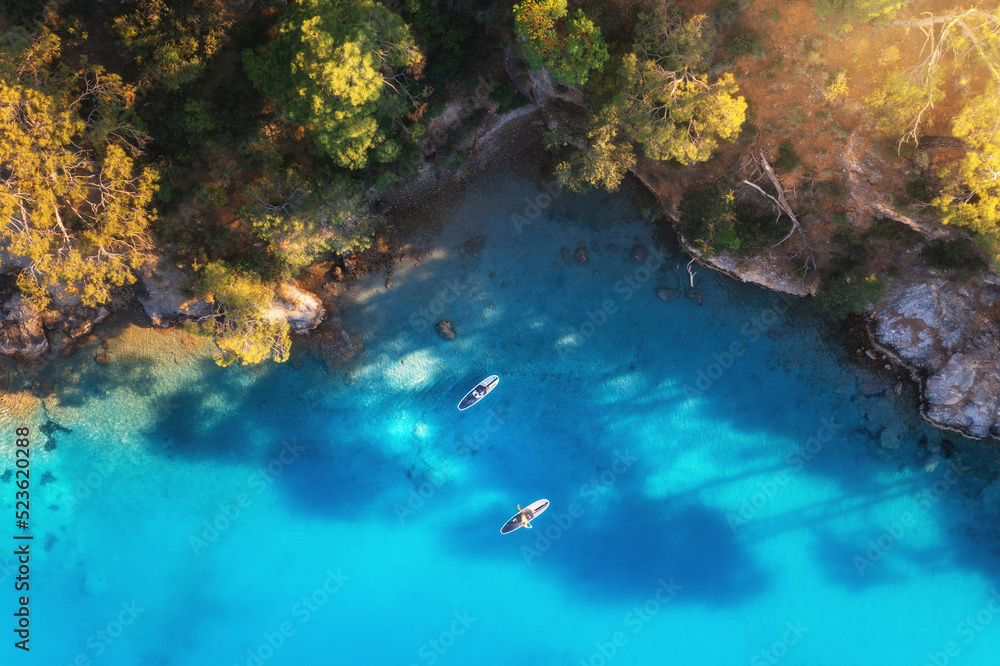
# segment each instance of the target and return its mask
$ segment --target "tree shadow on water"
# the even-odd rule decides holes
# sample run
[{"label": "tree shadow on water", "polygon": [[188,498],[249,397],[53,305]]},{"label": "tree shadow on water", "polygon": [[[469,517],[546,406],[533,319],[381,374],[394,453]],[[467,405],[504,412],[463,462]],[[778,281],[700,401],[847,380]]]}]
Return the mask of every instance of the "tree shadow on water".
[{"label": "tree shadow on water", "polygon": [[647,502],[642,511],[634,510],[635,502],[616,497],[600,508],[602,516],[579,502],[561,506],[557,503],[535,520],[531,530],[521,529],[501,538],[495,511],[467,517],[449,534],[454,548],[509,560],[515,559],[526,567],[525,575],[554,576],[585,596],[641,601],[654,596],[664,581],[680,586],[676,601],[723,606],[737,604],[762,593],[768,582],[768,574],[756,566],[752,557],[738,541],[721,513],[695,503],[675,507]]}]

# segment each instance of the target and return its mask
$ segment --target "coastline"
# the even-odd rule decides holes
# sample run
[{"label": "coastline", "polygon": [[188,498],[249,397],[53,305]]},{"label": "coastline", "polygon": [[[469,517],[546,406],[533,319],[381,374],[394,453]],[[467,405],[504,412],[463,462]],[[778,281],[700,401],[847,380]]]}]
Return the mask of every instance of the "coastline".
[{"label": "coastline", "polygon": [[[368,252],[376,255],[375,268],[367,267],[357,275],[373,270],[385,270],[387,285],[391,285],[392,265],[408,258],[418,262],[422,259],[421,241],[437,228],[442,213],[467,183],[501,163],[517,160],[529,171],[543,173],[549,168],[547,153],[539,146],[544,123],[539,105],[531,104],[494,119],[489,126],[481,129],[462,174],[427,166],[419,178],[381,194],[392,213],[386,216],[386,227],[377,235],[384,239]],[[345,329],[337,316],[337,303],[341,294],[352,288],[350,278],[340,281],[330,278],[334,261],[323,261],[306,268],[297,281],[321,299],[328,316],[314,328],[296,335],[296,345],[325,359],[331,372],[363,350],[360,334]],[[879,340],[866,315],[862,348],[850,349],[860,343],[835,322],[827,321],[850,358],[867,369],[889,374],[893,378],[905,377],[915,388],[914,406],[925,419],[937,427],[977,439],[983,438],[974,432],[934,420],[928,413],[926,395],[926,371],[911,363]],[[733,268],[702,257],[677,231],[673,223],[678,215],[676,208],[651,181],[647,168],[631,170],[631,177],[658,210],[665,221],[650,220],[655,235],[663,232],[658,226],[669,221],[670,233],[697,263],[736,280],[754,283],[766,289],[800,297],[814,293],[815,285],[803,287],[781,281],[759,272],[748,274],[737,260]],[[145,316],[133,291],[118,296],[110,320],[76,340],[56,338],[52,347],[40,360],[28,361],[7,358],[0,365],[0,372],[6,366],[7,384],[16,387],[12,375],[24,374],[21,388],[31,385],[41,366],[60,358],[75,359],[77,349],[83,349],[94,336],[104,342],[115,339],[107,334],[114,320]],[[41,400],[45,386],[35,386],[33,392]]]}]

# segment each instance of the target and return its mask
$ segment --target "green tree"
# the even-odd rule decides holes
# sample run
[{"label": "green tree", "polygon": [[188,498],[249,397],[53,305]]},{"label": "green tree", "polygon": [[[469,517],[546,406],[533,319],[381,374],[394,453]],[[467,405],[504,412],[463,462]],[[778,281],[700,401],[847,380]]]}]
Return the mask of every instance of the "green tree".
[{"label": "green tree", "polygon": [[619,63],[615,84],[605,97],[607,101],[587,126],[584,138],[549,136],[549,145],[578,145],[582,150],[558,166],[557,175],[564,184],[578,190],[599,185],[611,190],[615,189],[628,169],[635,163],[632,142],[640,144],[646,157],[659,160],[675,160],[685,165],[708,159],[721,140],[735,140],[745,120],[747,104],[740,95],[732,73],[724,73],[713,83],[708,74],[716,35],[703,14],[687,20],[664,4],[656,4],[646,13],[640,14],[636,32],[639,36],[632,49]]},{"label": "green tree", "polygon": [[524,0],[513,7],[516,34],[526,40],[521,53],[532,69],[548,68],[559,78],[570,84],[583,84],[587,82],[590,70],[600,69],[609,57],[606,45],[599,28],[579,9],[569,18],[565,19],[568,12],[566,0]]},{"label": "green tree", "polygon": [[220,261],[214,261],[205,266],[202,275],[205,293],[217,304],[219,315],[211,326],[219,351],[215,356],[216,363],[225,367],[237,361],[244,365],[259,363],[268,359],[284,363],[288,358],[291,344],[288,321],[270,317],[269,312],[274,291],[273,287],[262,283]]},{"label": "green tree", "polygon": [[660,160],[674,159],[685,165],[706,160],[721,140],[734,140],[745,121],[747,105],[743,97],[737,95],[738,89],[732,73],[724,73],[713,83],[706,72],[710,64],[709,55],[716,37],[705,15],[697,15],[686,21],[666,5],[656,5],[653,10],[640,16],[639,38],[631,54],[625,57],[620,68],[620,78],[624,93],[621,103],[630,134],[640,144],[648,157]]},{"label": "green tree", "polygon": [[173,91],[201,77],[209,59],[223,47],[229,39],[228,32],[233,23],[232,15],[221,2],[211,0],[127,0],[118,7],[118,16],[112,19],[112,31],[124,53],[129,56],[138,70],[138,77],[143,85],[161,84]]},{"label": "green tree", "polygon": [[610,191],[615,191],[627,172],[635,163],[635,156],[630,141],[620,121],[618,108],[609,106],[600,111],[590,124],[586,133],[587,145],[556,167],[556,176],[561,185],[575,191],[584,191],[592,187],[602,187]]},{"label": "green tree", "polygon": [[150,206],[158,178],[152,169],[135,166],[145,137],[133,124],[126,102],[127,92],[120,79],[95,65],[76,72],[54,67],[59,55],[59,38],[44,30],[33,36],[16,29],[7,33],[0,44],[0,155],[0,241],[24,268],[18,276],[18,288],[38,307],[46,305],[55,290],[78,295],[86,306],[95,306],[108,301],[110,289],[134,281],[132,270],[143,262],[141,251],[149,244],[146,232],[153,215]]},{"label": "green tree", "polygon": [[277,38],[263,47],[243,54],[246,69],[257,87],[278,102],[284,117],[291,124],[304,126],[318,152],[328,155],[340,166],[352,169],[363,169],[371,158],[379,162],[390,162],[400,154],[401,146],[392,129],[393,122],[399,126],[410,105],[407,71],[418,67],[422,59],[409,29],[400,17],[373,0],[303,0],[290,6],[277,28]]},{"label": "green tree", "polygon": [[282,178],[263,179],[249,188],[249,198],[254,201],[244,209],[245,218],[254,232],[268,242],[272,253],[288,272],[309,264],[320,254],[331,251],[341,254],[363,250],[370,246],[374,226],[373,219],[367,212],[360,186],[345,179],[337,179],[324,182],[316,178],[306,179],[293,172]]}]

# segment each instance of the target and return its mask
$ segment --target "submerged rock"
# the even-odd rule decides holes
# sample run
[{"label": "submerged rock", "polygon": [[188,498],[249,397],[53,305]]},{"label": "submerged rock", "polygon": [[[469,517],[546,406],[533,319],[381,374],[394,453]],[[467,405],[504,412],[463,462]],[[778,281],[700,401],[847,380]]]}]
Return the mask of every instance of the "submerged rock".
[{"label": "submerged rock", "polygon": [[572,266],[572,256],[568,248],[562,248],[561,253],[563,261],[566,266]]},{"label": "submerged rock", "polygon": [[460,246],[462,254],[474,256],[478,255],[485,245],[486,239],[486,235],[482,234],[469,239]]},{"label": "submerged rock", "polygon": [[678,291],[674,289],[666,288],[659,288],[656,292],[659,299],[665,302],[671,302],[678,298],[680,295]]},{"label": "submerged rock", "polygon": [[324,360],[327,371],[332,372],[365,349],[360,335],[353,334],[342,327],[339,321],[334,316],[324,327],[320,348],[321,355]]},{"label": "submerged rock", "polygon": [[641,243],[636,243],[633,247],[631,251],[631,257],[634,261],[639,262],[644,261],[647,255],[647,250],[645,246]]},{"label": "submerged rock", "polygon": [[574,261],[578,264],[583,265],[588,263],[588,259],[587,252],[585,244],[581,242],[578,245],[578,247],[573,256]]},{"label": "submerged rock", "polygon": [[446,340],[453,340],[456,338],[457,334],[453,325],[450,321],[446,320],[438,322],[435,326],[435,328],[441,337]]}]

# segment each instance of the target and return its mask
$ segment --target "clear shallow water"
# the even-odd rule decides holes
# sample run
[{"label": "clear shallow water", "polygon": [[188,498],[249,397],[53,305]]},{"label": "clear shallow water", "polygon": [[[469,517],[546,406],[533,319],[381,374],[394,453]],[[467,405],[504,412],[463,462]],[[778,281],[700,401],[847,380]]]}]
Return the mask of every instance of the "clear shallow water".
[{"label": "clear shallow water", "polygon": [[[887,381],[846,368],[845,353],[822,333],[808,306],[698,270],[705,306],[689,298],[664,304],[654,294],[661,273],[675,287],[680,256],[670,247],[650,277],[626,252],[637,237],[651,245],[650,227],[637,208],[620,197],[561,195],[529,226],[512,223],[544,189],[502,167],[458,194],[420,265],[409,259],[396,267],[391,290],[375,275],[352,291],[339,316],[347,328],[364,332],[365,351],[354,362],[330,373],[300,345],[285,366],[218,369],[203,348],[122,321],[114,325],[110,367],[92,366],[97,341],[73,358],[74,374],[56,376],[58,397],[32,413],[2,416],[4,431],[26,423],[35,431],[32,664],[70,664],[81,655],[94,664],[738,664],[994,664],[1000,638],[990,594],[997,584],[994,491],[982,492],[997,467],[991,444],[968,442],[927,428]],[[497,534],[516,506],[544,497],[553,502],[532,531]],[[502,383],[481,405],[460,414],[454,405],[477,380],[495,371]],[[597,241],[588,266],[564,266],[559,250]],[[439,317],[453,321],[459,338],[447,343],[432,328]],[[487,236],[479,256],[462,252],[461,245],[479,233]],[[4,515],[12,513],[13,485],[0,482]],[[14,607],[10,575],[1,571],[4,607]],[[952,445],[956,468],[927,450]],[[47,420],[69,430],[37,434]]]}]

